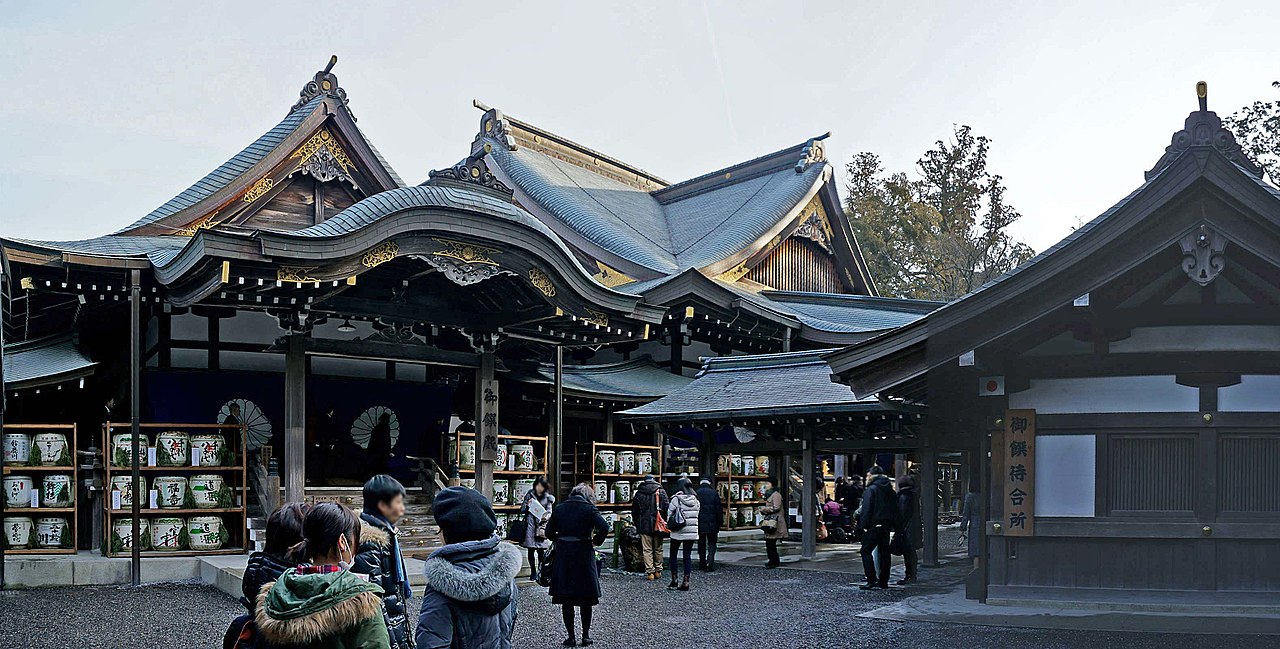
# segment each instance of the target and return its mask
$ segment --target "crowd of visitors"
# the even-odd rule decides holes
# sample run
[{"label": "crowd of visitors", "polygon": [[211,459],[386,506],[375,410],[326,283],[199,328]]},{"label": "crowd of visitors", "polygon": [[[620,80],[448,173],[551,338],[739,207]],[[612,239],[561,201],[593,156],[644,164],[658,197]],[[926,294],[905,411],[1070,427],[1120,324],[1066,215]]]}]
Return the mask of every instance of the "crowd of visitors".
[{"label": "crowd of visitors", "polygon": [[[423,562],[427,582],[415,624],[408,613],[412,594],[396,525],[404,517],[406,489],[390,475],[376,475],[363,486],[363,512],[358,515],[337,503],[285,504],[268,517],[264,549],[251,555],[243,579],[245,613],[231,623],[223,643],[225,648],[274,647],[361,647],[373,649],[442,649],[451,648],[508,649],[519,608],[516,578],[527,558],[531,579],[548,590],[553,604],[561,606],[566,635],[563,646],[591,646],[592,611],[601,598],[600,576],[603,561],[597,551],[611,530],[597,506],[595,489],[589,484],[576,485],[563,503],[557,504],[550,483],[540,476],[522,498],[521,513],[502,538],[497,535],[497,518],[488,499],[472,488],[449,487],[436,494],[432,508],[445,543]],[[721,497],[712,480],[681,477],[668,493],[651,474],[634,492],[631,503],[632,522],[639,537],[647,580],[663,577],[663,542],[670,538],[669,590],[690,591],[694,543],[701,571],[715,572],[722,511]],[[903,554],[907,572],[899,586],[917,579],[916,484],[911,474],[897,477],[896,486],[879,466],[873,466],[865,478],[838,478],[834,495],[821,503],[820,514],[824,527],[862,542],[861,555],[867,579],[863,589],[888,588],[890,554]],[[768,569],[782,565],[777,543],[789,537],[787,506],[780,489],[764,481],[759,525],[764,537]]]}]

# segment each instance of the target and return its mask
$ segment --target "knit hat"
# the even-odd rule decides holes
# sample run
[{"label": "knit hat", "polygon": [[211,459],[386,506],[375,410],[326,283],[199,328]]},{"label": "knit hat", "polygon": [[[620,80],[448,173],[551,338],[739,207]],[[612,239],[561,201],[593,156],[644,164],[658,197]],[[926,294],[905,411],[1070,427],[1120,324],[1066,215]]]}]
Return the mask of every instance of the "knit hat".
[{"label": "knit hat", "polygon": [[710,485],[711,483],[710,479],[706,478],[702,478],[700,481],[700,485]]},{"label": "knit hat", "polygon": [[433,502],[433,515],[448,543],[457,543],[475,540],[482,540],[492,536],[497,527],[496,518],[489,500],[476,490],[464,487],[450,487],[438,492]]}]

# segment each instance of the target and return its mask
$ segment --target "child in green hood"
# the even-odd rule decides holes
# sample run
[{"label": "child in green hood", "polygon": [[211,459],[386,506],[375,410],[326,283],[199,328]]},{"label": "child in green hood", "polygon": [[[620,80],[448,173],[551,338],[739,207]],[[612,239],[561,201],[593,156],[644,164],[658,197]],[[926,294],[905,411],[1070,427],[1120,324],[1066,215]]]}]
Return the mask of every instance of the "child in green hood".
[{"label": "child in green hood", "polygon": [[285,571],[277,581],[264,586],[258,597],[256,621],[260,633],[274,647],[292,647],[312,649],[390,649],[389,635],[383,618],[381,602],[382,588],[349,571],[360,536],[360,522],[353,512],[336,503],[321,503],[312,508],[303,521],[303,540],[291,552],[294,561],[305,564]]}]

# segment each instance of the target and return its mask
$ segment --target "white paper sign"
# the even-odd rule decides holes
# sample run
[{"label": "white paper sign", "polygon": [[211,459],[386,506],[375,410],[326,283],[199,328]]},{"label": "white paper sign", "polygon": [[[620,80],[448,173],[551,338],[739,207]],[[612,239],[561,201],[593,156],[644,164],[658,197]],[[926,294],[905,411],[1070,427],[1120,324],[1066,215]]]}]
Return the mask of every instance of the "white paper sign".
[{"label": "white paper sign", "polygon": [[158,491],[154,489],[149,491],[149,509],[159,509],[158,500]]},{"label": "white paper sign", "polygon": [[37,489],[33,489],[29,491],[30,499],[30,508],[38,508],[40,503],[40,491]]},{"label": "white paper sign", "polygon": [[191,466],[195,467],[200,466],[200,461],[202,453],[202,449],[197,447],[193,447],[190,449],[191,459]]},{"label": "white paper sign", "polygon": [[111,509],[118,510],[122,508],[122,492],[118,489],[111,490]]},{"label": "white paper sign", "polygon": [[157,451],[156,447],[149,446],[147,449],[147,462],[149,467],[157,467]]}]

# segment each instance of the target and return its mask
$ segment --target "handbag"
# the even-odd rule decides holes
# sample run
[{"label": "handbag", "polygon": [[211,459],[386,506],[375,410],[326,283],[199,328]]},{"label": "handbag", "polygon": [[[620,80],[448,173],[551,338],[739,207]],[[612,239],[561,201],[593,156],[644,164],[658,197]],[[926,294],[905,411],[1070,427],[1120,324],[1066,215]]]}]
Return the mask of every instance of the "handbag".
[{"label": "handbag", "polygon": [[667,520],[667,527],[672,531],[677,531],[682,529],[688,524],[683,513],[683,508],[677,501],[674,514],[668,522]]},{"label": "handbag", "polygon": [[776,532],[778,525],[777,520],[771,517],[762,520],[759,526],[765,533],[771,533]]},{"label": "handbag", "polygon": [[906,551],[906,542],[905,535],[899,532],[894,534],[889,544],[888,549],[890,554],[898,556],[903,556]]},{"label": "handbag", "polygon": [[506,536],[506,540],[522,543],[525,541],[527,534],[527,516],[521,516],[518,520],[510,524]]},{"label": "handbag", "polygon": [[542,587],[548,587],[551,585],[552,573],[552,568],[555,557],[555,547],[553,546],[546,554],[538,573],[537,584]]},{"label": "handbag", "polygon": [[659,493],[655,492],[655,513],[654,534],[669,534],[671,531],[663,515],[660,505]]}]

